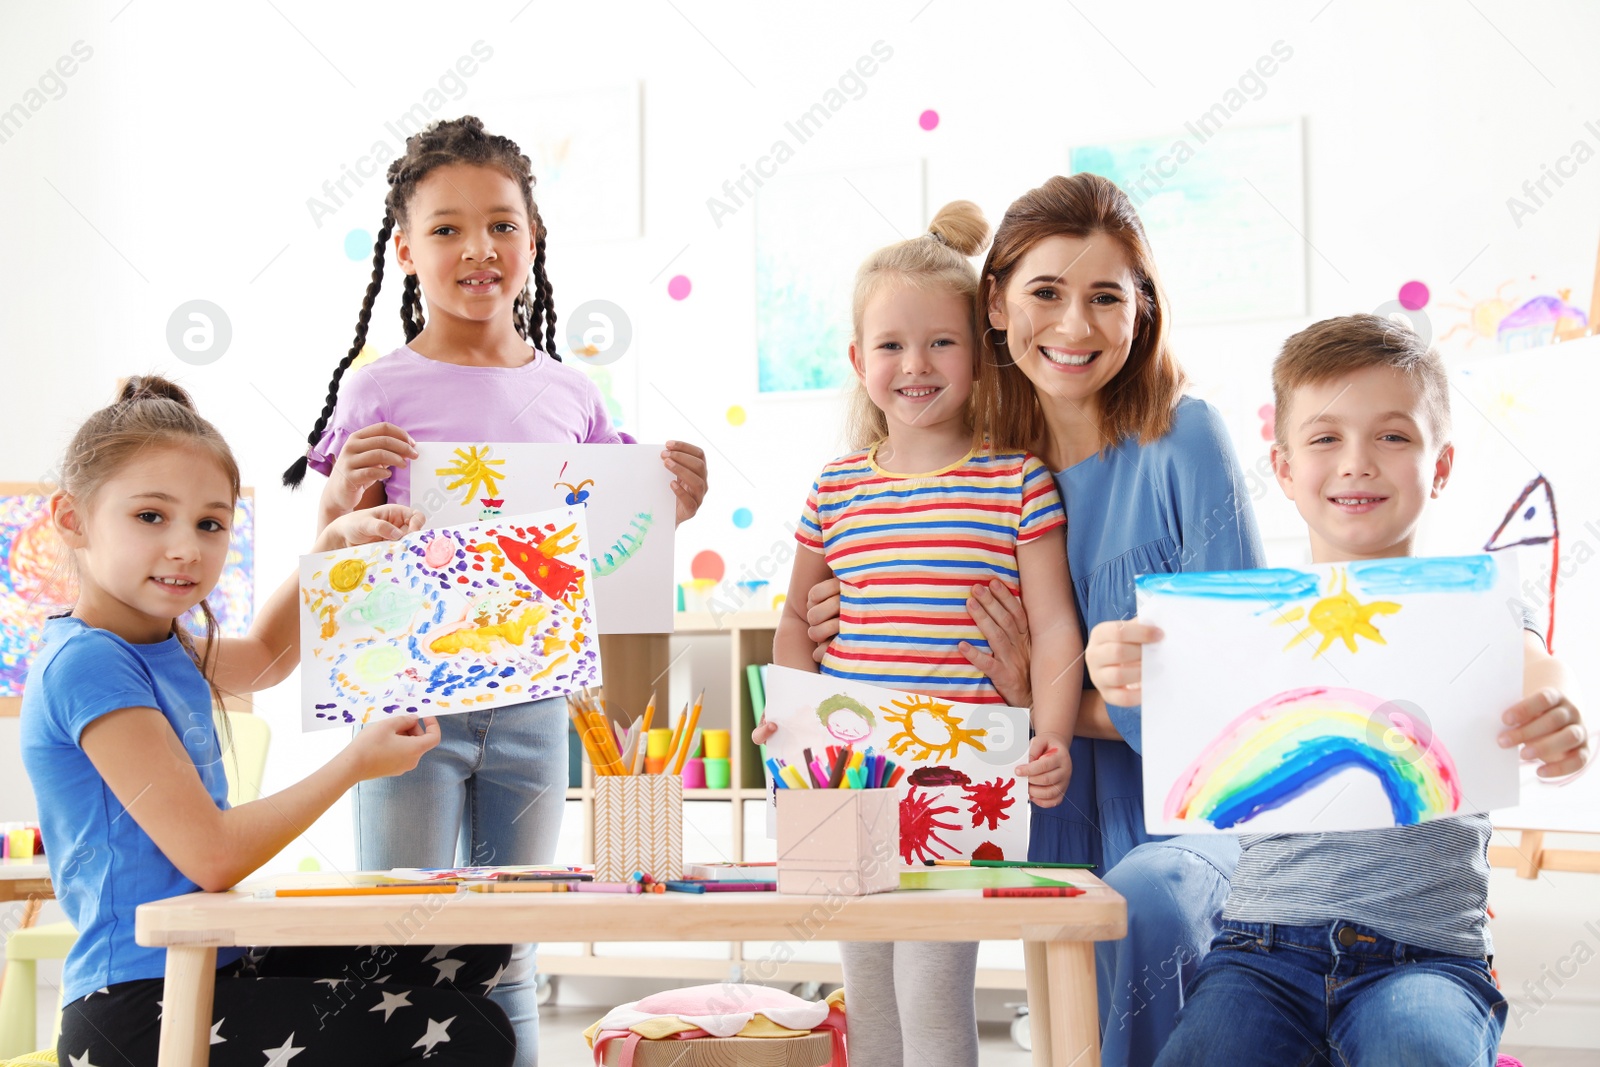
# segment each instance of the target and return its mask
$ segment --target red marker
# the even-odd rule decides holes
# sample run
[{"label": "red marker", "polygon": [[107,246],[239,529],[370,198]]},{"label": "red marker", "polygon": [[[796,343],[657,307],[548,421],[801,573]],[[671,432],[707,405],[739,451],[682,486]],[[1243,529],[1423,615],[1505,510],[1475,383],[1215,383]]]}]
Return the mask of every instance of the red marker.
[{"label": "red marker", "polygon": [[986,898],[1038,897],[1074,897],[1086,893],[1082,888],[1060,886],[1056,887],[1038,886],[1034,887],[990,887],[982,889],[982,895]]}]

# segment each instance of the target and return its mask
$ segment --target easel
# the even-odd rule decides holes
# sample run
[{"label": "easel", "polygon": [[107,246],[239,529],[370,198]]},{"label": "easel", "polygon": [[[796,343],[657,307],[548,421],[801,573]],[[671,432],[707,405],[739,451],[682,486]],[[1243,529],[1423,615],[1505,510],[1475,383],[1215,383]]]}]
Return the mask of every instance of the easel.
[{"label": "easel", "polygon": [[1519,832],[1521,836],[1517,846],[1491,845],[1489,849],[1489,862],[1491,867],[1515,869],[1518,878],[1532,879],[1545,871],[1563,871],[1600,874],[1600,849],[1545,849],[1543,843],[1546,831],[1523,829],[1519,831],[1504,830],[1508,833]]}]

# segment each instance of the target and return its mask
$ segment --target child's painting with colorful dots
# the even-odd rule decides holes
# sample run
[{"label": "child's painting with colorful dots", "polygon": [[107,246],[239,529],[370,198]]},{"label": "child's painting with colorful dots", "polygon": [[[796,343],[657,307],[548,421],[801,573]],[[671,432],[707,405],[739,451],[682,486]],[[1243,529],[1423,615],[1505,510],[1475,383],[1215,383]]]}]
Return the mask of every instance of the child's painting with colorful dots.
[{"label": "child's painting with colorful dots", "polygon": [[420,443],[413,475],[413,499],[427,513],[429,526],[444,526],[555,507],[578,507],[584,511],[593,548],[594,595],[600,634],[671,633],[675,598],[673,574],[676,499],[671,489],[671,475],[660,460],[664,446],[637,444],[549,444],[519,443]]},{"label": "child's painting with colorful dots", "polygon": [[394,542],[381,542],[302,558],[300,576],[303,728],[316,730],[399,714],[443,715],[518,704],[601,683],[600,651],[592,591],[594,568],[583,507],[569,507],[420,532]]},{"label": "child's painting with colorful dots", "polygon": [[[853,752],[885,757],[903,771],[895,782],[900,810],[900,858],[911,865],[938,859],[1026,859],[1030,808],[1026,782],[1016,776],[1015,767],[1025,762],[1029,739],[1028,711],[1001,705],[965,704],[772,665],[766,672],[764,720],[778,722],[779,730],[765,747],[766,755],[803,768],[807,749],[820,760],[831,750],[849,746]],[[775,826],[775,792],[769,779],[769,827]]]}]

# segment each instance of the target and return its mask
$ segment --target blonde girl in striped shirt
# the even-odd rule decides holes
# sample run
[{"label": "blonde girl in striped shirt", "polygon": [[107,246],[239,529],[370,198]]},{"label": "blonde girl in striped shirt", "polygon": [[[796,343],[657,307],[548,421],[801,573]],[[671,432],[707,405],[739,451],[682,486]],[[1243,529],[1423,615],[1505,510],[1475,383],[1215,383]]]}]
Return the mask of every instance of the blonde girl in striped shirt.
[{"label": "blonde girl in striped shirt", "polygon": [[[975,204],[959,200],[940,209],[925,236],[887,246],[869,257],[856,276],[850,361],[858,381],[851,419],[852,452],[827,464],[808,496],[785,610],[774,643],[774,662],[882,686],[970,703],[1004,703],[991,682],[970,665],[962,649],[987,645],[965,606],[971,588],[997,578],[1022,599],[1032,643],[1033,733],[1026,762],[1016,768],[1034,804],[1059,805],[1071,774],[1068,756],[1082,683],[1082,641],[1068,577],[1063,507],[1049,470],[1033,456],[1003,447],[1004,428],[975,425],[973,393],[993,386],[994,367],[984,365],[976,339],[977,273],[968,259],[986,246],[989,227]],[[978,1061],[974,989],[976,943],[842,943],[851,1061],[878,1066],[974,1067]],[[817,583],[836,576],[842,585],[839,633],[821,657],[807,635],[806,594]],[[755,740],[764,744],[779,728],[769,722],[756,730]]]}]

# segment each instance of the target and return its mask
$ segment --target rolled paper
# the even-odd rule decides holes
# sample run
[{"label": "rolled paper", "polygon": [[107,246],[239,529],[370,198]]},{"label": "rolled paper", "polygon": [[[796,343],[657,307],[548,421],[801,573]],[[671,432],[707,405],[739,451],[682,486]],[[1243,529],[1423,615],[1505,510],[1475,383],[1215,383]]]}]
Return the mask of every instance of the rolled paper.
[{"label": "rolled paper", "polygon": [[646,754],[648,758],[665,758],[669,753],[673,731],[671,728],[654,728],[649,731]]},{"label": "rolled paper", "polygon": [[726,759],[718,759],[706,758],[701,761],[703,765],[705,782],[706,787],[714,789],[725,789],[730,787],[730,761]]},{"label": "rolled paper", "polygon": [[713,729],[707,729],[702,732],[702,738],[705,758],[712,759],[728,759],[730,754],[730,734],[729,730]]},{"label": "rolled paper", "polygon": [[682,784],[686,789],[707,787],[707,781],[705,761],[699,758],[690,758],[685,763],[682,773]]}]

